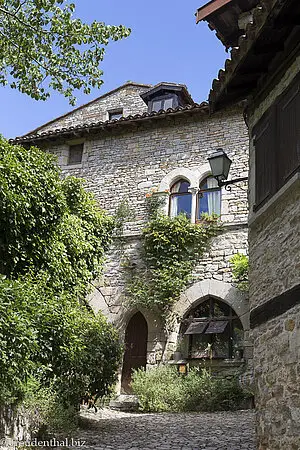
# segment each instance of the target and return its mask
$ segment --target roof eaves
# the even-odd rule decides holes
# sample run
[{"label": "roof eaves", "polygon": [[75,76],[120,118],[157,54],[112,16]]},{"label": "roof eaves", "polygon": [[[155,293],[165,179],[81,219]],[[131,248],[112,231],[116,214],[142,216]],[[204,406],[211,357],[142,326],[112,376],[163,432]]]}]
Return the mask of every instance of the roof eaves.
[{"label": "roof eaves", "polygon": [[63,128],[33,135],[34,134],[22,136],[9,141],[15,144],[22,144],[56,138],[76,133],[85,133],[93,130],[95,131],[103,129],[108,129],[128,124],[152,119],[170,117],[168,116],[182,114],[189,112],[199,112],[208,114],[209,109],[207,101],[200,104],[189,105],[184,107],[180,106],[174,109],[162,110],[155,112],[139,114],[132,116],[132,115],[118,119],[102,122],[95,122],[77,126],[72,126],[67,128]]},{"label": "roof eaves", "polygon": [[35,133],[43,128],[56,122],[57,121],[62,119],[74,113],[75,112],[80,110],[100,100],[105,98],[110,95],[128,86],[134,86],[141,87],[150,88],[153,86],[149,84],[147,84],[137,83],[132,81],[128,81],[122,85],[86,103],[79,106],[79,107],[75,108],[72,110],[47,122],[31,131],[25,134],[24,136],[27,136]]},{"label": "roof eaves", "polygon": [[204,20],[207,20],[209,16],[217,11],[224,6],[232,1],[233,0],[211,0],[210,2],[197,9],[196,14],[196,21],[197,25],[200,21]]},{"label": "roof eaves", "polygon": [[279,0],[261,0],[260,4],[253,10],[253,22],[248,24],[244,34],[239,39],[238,46],[231,49],[231,58],[226,60],[224,69],[219,69],[218,78],[213,80],[212,87],[209,96],[209,102],[211,110],[214,111],[221,96],[227,89],[230,82],[243,63],[250,50],[255,43],[261,32],[267,20],[270,13]]}]

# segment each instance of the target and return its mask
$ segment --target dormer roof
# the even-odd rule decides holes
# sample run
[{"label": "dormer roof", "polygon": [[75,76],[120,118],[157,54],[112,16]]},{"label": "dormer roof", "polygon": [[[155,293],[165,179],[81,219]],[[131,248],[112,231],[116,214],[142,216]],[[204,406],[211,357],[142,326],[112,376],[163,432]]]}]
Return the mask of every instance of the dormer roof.
[{"label": "dormer roof", "polygon": [[166,82],[160,82],[145,92],[140,95],[147,105],[152,99],[159,97],[167,94],[172,93],[176,94],[180,99],[180,106],[194,105],[195,103],[192,98],[187,89],[186,85],[182,84]]}]

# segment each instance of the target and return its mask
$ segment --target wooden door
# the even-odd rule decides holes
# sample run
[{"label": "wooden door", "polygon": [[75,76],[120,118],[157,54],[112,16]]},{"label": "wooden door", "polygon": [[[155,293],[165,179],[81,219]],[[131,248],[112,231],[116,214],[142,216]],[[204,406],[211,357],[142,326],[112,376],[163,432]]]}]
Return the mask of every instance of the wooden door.
[{"label": "wooden door", "polygon": [[121,385],[123,393],[131,393],[131,389],[130,386],[132,370],[139,368],[146,367],[147,355],[147,350],[148,328],[147,323],[143,315],[138,311],[130,320],[127,326],[125,336],[125,350],[123,362]]}]

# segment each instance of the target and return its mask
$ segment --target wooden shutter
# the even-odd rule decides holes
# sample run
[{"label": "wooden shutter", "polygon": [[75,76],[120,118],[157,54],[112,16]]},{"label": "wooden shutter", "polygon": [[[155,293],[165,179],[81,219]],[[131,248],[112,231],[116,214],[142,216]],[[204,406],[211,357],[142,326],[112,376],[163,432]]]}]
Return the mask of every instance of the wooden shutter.
[{"label": "wooden shutter", "polygon": [[276,122],[276,109],[273,105],[264,115],[254,128],[253,130],[255,150],[255,209],[268,199],[272,195],[275,190],[276,183],[275,164],[274,166],[275,158],[275,146],[276,138],[275,140]]},{"label": "wooden shutter", "polygon": [[285,184],[285,183],[300,166],[300,80],[298,76],[298,79],[292,83],[291,87],[280,97],[277,108],[278,138],[278,153],[277,157],[278,171],[278,189]]},{"label": "wooden shutter", "polygon": [[68,163],[69,165],[76,164],[80,164],[82,161],[83,148],[83,144],[77,144],[75,145],[70,145],[69,148],[69,154]]}]

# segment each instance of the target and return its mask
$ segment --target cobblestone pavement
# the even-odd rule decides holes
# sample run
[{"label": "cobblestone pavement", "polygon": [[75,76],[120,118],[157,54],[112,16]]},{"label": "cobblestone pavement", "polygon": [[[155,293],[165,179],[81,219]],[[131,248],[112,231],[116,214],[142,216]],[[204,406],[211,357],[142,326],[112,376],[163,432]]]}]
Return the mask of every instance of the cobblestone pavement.
[{"label": "cobblestone pavement", "polygon": [[85,448],[92,450],[194,450],[202,449],[213,450],[255,450],[254,423],[254,411],[221,412],[216,413],[148,414],[128,413],[112,411],[107,408],[96,413],[86,411],[82,412],[84,428],[76,434],[76,439],[85,440]]}]

